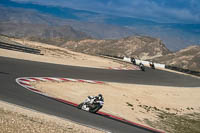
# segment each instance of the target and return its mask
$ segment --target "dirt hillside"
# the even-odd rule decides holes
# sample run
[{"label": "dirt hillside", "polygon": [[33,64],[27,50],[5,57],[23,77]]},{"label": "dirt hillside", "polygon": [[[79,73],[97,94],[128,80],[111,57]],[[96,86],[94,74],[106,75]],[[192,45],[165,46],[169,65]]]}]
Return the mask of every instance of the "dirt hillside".
[{"label": "dirt hillside", "polygon": [[130,37],[124,38],[117,40],[95,40],[90,39],[78,41],[69,41],[61,46],[70,49],[74,51],[90,54],[95,55],[99,54],[103,54],[107,55],[107,54],[115,56],[123,57],[124,56],[133,57],[145,60],[146,59],[153,59],[151,58],[162,56],[167,54],[171,52],[165,47],[165,46],[160,39],[153,38],[149,37],[141,36],[133,36],[135,37]]}]

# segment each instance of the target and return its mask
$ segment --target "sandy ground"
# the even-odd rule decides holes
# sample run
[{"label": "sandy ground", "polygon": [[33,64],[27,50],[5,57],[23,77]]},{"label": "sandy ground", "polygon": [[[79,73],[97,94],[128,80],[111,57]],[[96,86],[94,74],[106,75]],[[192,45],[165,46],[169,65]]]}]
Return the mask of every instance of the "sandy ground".
[{"label": "sandy ground", "polygon": [[113,83],[97,84],[74,82],[33,82],[33,85],[38,89],[54,97],[58,97],[59,98],[68,100],[78,104],[82,102],[87,96],[92,95],[97,95],[100,93],[104,95],[105,104],[102,111],[116,115],[127,119],[136,122],[144,124],[144,118],[152,121],[157,119],[157,115],[160,111],[164,111],[172,113],[175,113],[179,115],[190,113],[199,112],[200,110],[200,88],[179,88],[171,87],[149,86],[129,84]]},{"label": "sandy ground", "polygon": [[23,41],[16,39],[12,39],[19,43],[21,43],[27,46],[34,48],[40,49],[42,55],[37,55],[19,52],[6,50],[0,49],[0,56],[15,58],[43,62],[58,64],[70,65],[77,66],[89,67],[98,68],[106,68],[111,67],[124,68],[128,67],[131,68],[132,66],[131,64],[123,63],[123,64],[116,61],[114,61],[110,59],[101,58],[101,57],[92,56],[84,54],[71,51],[64,48],[57,47],[55,46],[42,43],[35,42],[29,41]]},{"label": "sandy ground", "polygon": [[48,115],[24,108],[11,104],[1,101],[0,102],[0,133],[95,133],[103,133],[103,131],[97,130],[74,123],[54,116]]}]

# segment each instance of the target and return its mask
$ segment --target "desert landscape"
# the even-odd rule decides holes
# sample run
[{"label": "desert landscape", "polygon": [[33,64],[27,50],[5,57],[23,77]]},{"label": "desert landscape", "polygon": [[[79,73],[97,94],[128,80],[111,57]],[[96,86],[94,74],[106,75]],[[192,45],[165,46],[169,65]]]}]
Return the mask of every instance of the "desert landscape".
[{"label": "desert landscape", "polygon": [[[150,0],[146,1],[136,0],[132,1],[124,0],[37,0],[1,0],[0,5],[0,77],[1,81],[0,94],[0,133],[8,132],[15,133],[55,133],[98,133],[102,132],[111,133],[154,132],[185,133],[200,133],[200,13],[200,0],[185,1],[175,0],[171,1],[167,0]],[[104,106],[98,111],[85,110],[77,105],[81,103],[89,96],[96,96],[101,93],[104,98]]]},{"label": "desert landscape", "polygon": [[[199,121],[200,105],[198,101],[200,100],[199,93],[200,95],[200,88],[186,88],[157,86],[143,85],[132,84],[116,83],[106,82],[102,84],[78,83],[72,82],[34,82],[33,85],[34,87],[51,96],[71,101],[78,104],[84,100],[87,96],[92,95],[103,94],[105,100],[105,104],[102,111],[148,126],[168,132],[180,132],[185,130],[184,126],[179,123],[183,120],[185,120],[185,124],[189,125],[193,128],[199,124],[192,125],[189,121],[195,119],[197,124]],[[24,40],[20,40],[12,39],[18,42],[30,47],[40,49],[43,55],[36,55],[14,51],[0,49],[0,56],[43,62],[68,65],[80,66],[84,67],[99,68],[105,69],[110,66],[115,67],[131,67],[131,64],[123,63],[114,60],[88,55],[81,53],[73,52],[69,50],[46,44]],[[172,128],[173,124],[180,124],[180,130]],[[172,119],[177,119],[173,122]]]}]

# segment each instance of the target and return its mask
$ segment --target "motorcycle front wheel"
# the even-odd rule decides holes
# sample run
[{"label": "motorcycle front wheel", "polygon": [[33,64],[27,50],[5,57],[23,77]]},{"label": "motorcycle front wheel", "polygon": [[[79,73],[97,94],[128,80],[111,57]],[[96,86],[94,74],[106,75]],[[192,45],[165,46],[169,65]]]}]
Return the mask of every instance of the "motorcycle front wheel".
[{"label": "motorcycle front wheel", "polygon": [[98,112],[102,107],[103,106],[100,106],[93,109],[90,109],[89,112],[94,113]]}]

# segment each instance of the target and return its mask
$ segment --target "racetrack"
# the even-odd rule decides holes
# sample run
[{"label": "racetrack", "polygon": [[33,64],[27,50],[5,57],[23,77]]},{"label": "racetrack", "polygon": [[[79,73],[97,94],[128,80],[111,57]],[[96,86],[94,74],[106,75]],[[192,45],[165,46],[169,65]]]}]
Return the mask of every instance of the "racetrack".
[{"label": "racetrack", "polygon": [[0,96],[0,100],[2,100],[20,105],[37,110],[43,112],[72,120],[77,122],[82,123],[100,128],[114,132],[151,132],[146,130],[138,128],[110,119],[97,115],[82,111],[70,106],[59,102],[31,92],[18,85],[15,81],[16,78],[21,77],[34,77],[32,76],[41,77],[65,77],[79,79],[86,79],[104,81],[114,82],[129,83],[151,85],[173,86],[182,87],[196,87],[200,86],[200,80],[192,77],[170,72],[157,70],[148,69],[148,67],[146,72],[138,71],[127,71],[111,70],[91,68],[68,66],[43,63],[22,60],[0,57],[0,62],[1,66],[0,73],[1,83]]}]

